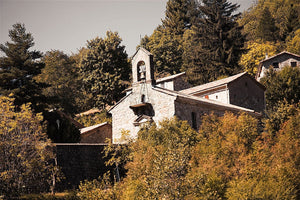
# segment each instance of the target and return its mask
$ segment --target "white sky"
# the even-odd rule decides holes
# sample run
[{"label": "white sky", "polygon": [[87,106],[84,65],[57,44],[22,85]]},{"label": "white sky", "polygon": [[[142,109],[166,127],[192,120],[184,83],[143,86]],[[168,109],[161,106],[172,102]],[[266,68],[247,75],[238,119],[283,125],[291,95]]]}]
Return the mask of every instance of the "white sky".
[{"label": "white sky", "polygon": [[[136,47],[140,41],[140,36],[151,35],[154,29],[161,23],[161,19],[164,18],[164,14],[167,0],[0,0],[0,43],[3,44],[7,41],[9,41],[8,32],[16,22],[24,23],[27,31],[33,34],[35,45],[33,48],[44,52],[54,49],[61,50],[68,54],[77,53],[77,49],[86,46],[86,41],[98,37],[104,37],[107,30],[117,31],[123,40],[122,44],[126,46],[126,50],[129,56],[133,55]],[[240,12],[250,7],[253,0],[232,0],[232,2],[241,4]]]}]

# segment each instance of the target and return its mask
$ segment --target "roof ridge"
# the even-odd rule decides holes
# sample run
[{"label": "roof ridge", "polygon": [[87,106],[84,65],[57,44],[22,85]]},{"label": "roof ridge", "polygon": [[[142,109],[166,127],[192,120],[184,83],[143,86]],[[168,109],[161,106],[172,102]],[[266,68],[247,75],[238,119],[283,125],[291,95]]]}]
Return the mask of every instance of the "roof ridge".
[{"label": "roof ridge", "polygon": [[[231,76],[221,79],[210,82],[200,85],[185,89],[180,91],[181,92],[186,93],[190,90],[194,89],[199,88],[199,90],[197,90],[197,92],[212,88],[217,87],[222,85],[227,84],[233,81],[246,74],[249,74],[246,72],[241,72],[241,73]],[[190,94],[194,92],[189,93]]]},{"label": "roof ridge", "polygon": [[246,108],[238,106],[232,104],[228,104],[217,101],[212,100],[199,97],[192,95],[182,93],[178,91],[169,90],[164,88],[157,87],[153,87],[153,89],[160,92],[164,92],[170,95],[179,96],[181,97],[190,99],[195,100],[200,102],[209,104],[224,107],[229,108],[234,110],[238,110],[250,113],[258,114],[253,110]]}]

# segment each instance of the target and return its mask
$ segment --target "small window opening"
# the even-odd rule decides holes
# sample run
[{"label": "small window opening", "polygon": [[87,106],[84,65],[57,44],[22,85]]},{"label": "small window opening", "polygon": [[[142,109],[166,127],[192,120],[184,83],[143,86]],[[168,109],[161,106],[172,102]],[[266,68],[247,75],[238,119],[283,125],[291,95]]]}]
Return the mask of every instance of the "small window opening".
[{"label": "small window opening", "polygon": [[145,103],[145,97],[144,93],[141,97],[141,102],[144,103]]},{"label": "small window opening", "polygon": [[192,127],[193,129],[197,129],[197,122],[196,113],[194,112],[191,113],[192,121]]},{"label": "small window opening", "polygon": [[291,67],[296,67],[297,65],[297,63],[295,62],[291,62]]},{"label": "small window opening", "polygon": [[216,99],[218,99],[218,95],[216,95]]},{"label": "small window opening", "polygon": [[245,84],[246,88],[248,85],[248,83],[246,81]]},{"label": "small window opening", "polygon": [[279,68],[279,63],[278,62],[274,62],[273,65],[274,68]]}]

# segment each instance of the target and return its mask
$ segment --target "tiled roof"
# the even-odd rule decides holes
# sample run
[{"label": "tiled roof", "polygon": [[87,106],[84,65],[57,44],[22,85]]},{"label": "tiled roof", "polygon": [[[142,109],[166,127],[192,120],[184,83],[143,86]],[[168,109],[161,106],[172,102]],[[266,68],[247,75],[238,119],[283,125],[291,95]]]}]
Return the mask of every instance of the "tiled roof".
[{"label": "tiled roof", "polygon": [[265,59],[259,62],[262,63],[266,61],[270,60],[283,54],[287,54],[297,57],[299,57],[300,59],[300,55],[299,55],[292,53],[291,53],[287,51],[283,51],[280,53]]},{"label": "tiled roof", "polygon": [[231,76],[227,78],[221,79],[216,81],[210,82],[209,83],[197,86],[183,90],[179,91],[185,94],[192,94],[197,92],[206,90],[211,89],[225,85],[233,81],[246,74],[247,74],[247,72],[243,72],[233,76]]},{"label": "tiled roof", "polygon": [[162,88],[154,87],[153,89],[160,92],[170,95],[178,97],[185,98],[191,100],[196,101],[203,104],[215,106],[221,108],[230,110],[235,111],[241,111],[256,115],[256,116],[260,116],[262,114],[257,113],[253,110],[230,104],[223,103],[218,101],[211,100],[199,97],[192,95],[185,94],[177,91],[174,91]]},{"label": "tiled roof", "polygon": [[105,123],[98,124],[91,126],[80,129],[80,133],[83,134],[90,131],[102,126],[103,126],[109,123],[107,122],[103,122]]},{"label": "tiled roof", "polygon": [[185,72],[184,72],[177,74],[165,77],[161,78],[156,80],[156,83],[164,82],[170,80],[177,78],[183,75],[185,75]]}]

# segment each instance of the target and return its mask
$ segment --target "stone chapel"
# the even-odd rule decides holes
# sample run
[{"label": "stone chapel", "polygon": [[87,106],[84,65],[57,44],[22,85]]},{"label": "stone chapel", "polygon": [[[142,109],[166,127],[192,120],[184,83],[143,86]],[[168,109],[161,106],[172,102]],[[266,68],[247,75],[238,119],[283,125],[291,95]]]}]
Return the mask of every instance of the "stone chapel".
[{"label": "stone chapel", "polygon": [[253,78],[245,72],[230,77],[194,87],[191,87],[184,79],[186,73],[182,73],[155,80],[154,75],[153,55],[144,48],[139,48],[132,58],[132,87],[127,90],[127,95],[114,105],[109,111],[112,115],[112,139],[113,143],[122,143],[121,139],[122,131],[127,130],[132,138],[136,137],[141,125],[147,122],[153,122],[158,124],[159,121],[176,116],[181,120],[186,120],[195,130],[199,129],[201,116],[212,112],[221,116],[227,111],[235,113],[245,112],[257,117],[259,117],[265,108],[265,99],[264,94],[265,88]]}]

